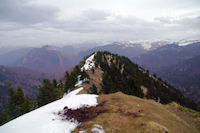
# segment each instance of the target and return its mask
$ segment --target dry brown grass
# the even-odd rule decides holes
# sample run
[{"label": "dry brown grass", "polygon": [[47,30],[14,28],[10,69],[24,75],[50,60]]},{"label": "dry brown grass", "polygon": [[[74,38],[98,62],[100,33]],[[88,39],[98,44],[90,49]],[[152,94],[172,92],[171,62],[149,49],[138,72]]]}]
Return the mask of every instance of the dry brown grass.
[{"label": "dry brown grass", "polygon": [[86,89],[82,89],[78,94],[88,94],[88,91]]},{"label": "dry brown grass", "polygon": [[[197,118],[191,118],[190,121],[185,119],[178,113],[174,113],[171,109],[174,106],[160,104],[153,101],[139,98],[133,96],[129,96],[119,92],[114,94],[104,95],[100,95],[98,98],[98,103],[105,102],[104,106],[101,107],[108,111],[107,112],[100,114],[95,118],[91,120],[82,123],[74,132],[77,132],[81,130],[87,130],[89,133],[94,124],[99,124],[103,127],[106,132],[111,133],[162,133],[167,130],[171,133],[199,133],[197,126],[200,122]],[[190,116],[186,113],[187,116],[188,120]],[[196,122],[199,122],[195,125]]]},{"label": "dry brown grass", "polygon": [[88,93],[90,93],[90,87],[92,87],[93,83],[97,88],[99,93],[100,92],[101,94],[102,86],[101,85],[102,81],[103,71],[99,68],[94,68],[94,73],[91,71],[86,71],[90,78],[90,82],[88,83],[83,83],[83,85],[82,85],[87,92]]},{"label": "dry brown grass", "polygon": [[185,111],[182,111],[179,109],[183,108],[185,107],[183,107],[178,104],[173,102],[173,103],[170,104],[166,106],[168,110],[179,116],[180,118],[191,125],[192,125],[200,131],[200,116],[196,116],[196,114]]}]

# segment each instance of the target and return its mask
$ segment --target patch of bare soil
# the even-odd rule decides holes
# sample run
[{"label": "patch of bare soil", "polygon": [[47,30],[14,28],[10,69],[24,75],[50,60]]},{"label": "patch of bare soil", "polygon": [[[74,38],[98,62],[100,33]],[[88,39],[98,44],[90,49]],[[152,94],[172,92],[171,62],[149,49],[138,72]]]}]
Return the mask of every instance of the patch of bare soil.
[{"label": "patch of bare soil", "polygon": [[69,109],[66,105],[63,110],[58,112],[58,115],[62,117],[62,120],[74,121],[83,122],[90,120],[97,117],[99,114],[107,112],[106,111],[103,107],[103,106],[105,102],[101,102],[103,103],[99,104],[96,106],[88,107],[90,106],[84,106],[80,108],[76,109]]},{"label": "patch of bare soil", "polygon": [[140,88],[142,89],[144,96],[145,99],[148,93],[148,88],[146,88],[146,87],[142,85]]}]

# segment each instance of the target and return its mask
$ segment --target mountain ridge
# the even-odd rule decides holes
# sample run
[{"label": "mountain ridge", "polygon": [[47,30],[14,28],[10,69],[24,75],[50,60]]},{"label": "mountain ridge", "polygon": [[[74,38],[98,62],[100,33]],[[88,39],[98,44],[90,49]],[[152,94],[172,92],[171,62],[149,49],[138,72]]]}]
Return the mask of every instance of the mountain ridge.
[{"label": "mountain ridge", "polygon": [[[107,52],[98,52],[89,57],[85,57],[89,59],[93,56],[95,62],[89,61],[90,62],[95,65],[95,67],[86,69],[86,72],[92,80],[88,81],[90,82],[83,83],[83,85],[87,92],[90,93],[90,89],[94,88],[93,85],[97,87],[97,94],[101,94],[103,93],[107,94],[116,92],[121,91],[126,94],[130,95],[134,95],[140,97],[145,97],[148,99],[155,99],[153,100],[158,101],[161,103],[166,104],[174,101],[179,103],[180,104],[188,107],[192,107],[194,104],[194,108],[199,109],[199,107],[194,103],[188,99],[183,96],[180,91],[179,91],[172,86],[167,83],[162,81],[162,79],[152,75],[146,70],[136,64],[132,63],[128,58]],[[72,75],[80,75],[81,73],[82,68],[80,67],[85,63],[81,61],[80,65],[76,66],[72,72]],[[144,92],[146,88],[147,92]],[[87,59],[86,62],[88,62]]]},{"label": "mountain ridge", "polygon": [[68,56],[66,56],[60,51],[56,48],[52,46],[47,45],[40,48],[35,48],[33,49],[26,55],[19,60],[14,63],[13,62],[13,66],[19,66],[26,67],[31,69],[36,70],[43,72],[52,73],[62,73],[67,69],[71,69],[69,68],[73,67],[74,61],[72,57],[72,59]]},{"label": "mountain ridge", "polygon": [[[34,131],[45,132],[70,132],[66,129],[74,130],[73,132],[91,132],[95,131],[108,132],[127,132],[134,131],[146,133],[153,132],[151,133],[170,132],[174,133],[180,131],[184,133],[190,132],[193,133],[197,133],[200,131],[199,118],[199,112],[188,108],[198,109],[191,101],[186,98],[177,90],[165,82],[155,76],[148,73],[148,71],[137,65],[131,62],[128,58],[109,53],[110,52],[97,52],[88,56],[78,65],[74,67],[74,68],[70,73],[66,72],[64,91],[69,93],[61,99],[50,103],[7,123],[0,128],[0,131],[10,132],[11,130],[15,131],[23,131],[27,132],[26,129],[34,129]],[[48,122],[43,122],[39,127],[34,123],[30,123],[25,127],[16,123],[23,123],[29,121],[40,121],[41,117],[36,112],[40,112],[43,111],[45,118]],[[96,98],[97,104],[93,105],[93,102],[91,102],[89,96]],[[73,129],[69,124],[69,123],[73,124]],[[71,104],[75,102],[75,106]],[[78,103],[79,107],[75,107]],[[86,100],[81,100],[83,97]],[[75,99],[80,97],[81,99]]]},{"label": "mountain ridge", "polygon": [[[169,82],[184,93],[185,96],[187,96],[192,99],[197,103],[199,104],[199,95],[200,91],[198,81],[196,81],[200,78],[198,66],[199,61],[200,49],[200,42],[196,42],[189,45],[184,46],[180,46],[176,44],[166,45],[157,49],[153,51],[150,51],[138,57],[131,59],[146,69],[150,70],[150,73],[154,73],[161,77],[165,80]],[[187,72],[184,72],[186,68]]]}]

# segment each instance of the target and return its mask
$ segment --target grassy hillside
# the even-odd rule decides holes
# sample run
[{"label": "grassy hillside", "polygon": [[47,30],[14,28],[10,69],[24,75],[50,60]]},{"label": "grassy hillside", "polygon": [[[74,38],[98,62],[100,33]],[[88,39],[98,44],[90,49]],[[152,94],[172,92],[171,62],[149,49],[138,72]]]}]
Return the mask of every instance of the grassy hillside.
[{"label": "grassy hillside", "polygon": [[[192,108],[197,110],[200,108],[196,104],[183,96],[180,91],[179,91],[167,83],[162,81],[162,79],[158,78],[154,75],[149,74],[148,70],[145,70],[125,57],[123,57],[107,52],[96,52],[94,58],[91,62],[96,65],[86,70],[88,81],[81,83],[84,89],[79,94],[86,93],[98,94],[98,106],[94,107],[84,107],[80,109],[70,110],[77,120],[81,123],[74,132],[85,131],[90,132],[95,129],[99,124],[105,132],[124,133],[128,133],[132,132],[137,133],[178,133],[176,132],[185,133],[198,133],[200,130],[200,112],[190,109]],[[83,61],[70,73],[71,77],[82,76],[81,66],[85,66],[85,61]]]},{"label": "grassy hillside", "polygon": [[[181,105],[197,110],[199,110],[199,107],[193,102],[187,98],[182,95],[182,93],[172,86],[165,82],[163,82],[161,78],[157,78],[156,75],[153,75],[149,74],[148,70],[145,70],[136,64],[132,62],[126,57],[120,56],[106,52],[97,52],[94,57],[95,65],[95,67],[90,70],[86,71],[90,78],[90,82],[89,83],[85,83],[84,86],[89,93],[94,93],[90,91],[92,90],[90,89],[94,88],[93,85],[98,88],[97,89],[97,94],[108,94],[118,92],[120,91],[126,94],[131,95],[137,96],[143,98],[152,99],[159,102],[163,104],[167,104],[174,101]],[[78,76],[80,72],[79,73],[78,67],[82,66],[84,62],[83,62],[71,73],[77,73]]]},{"label": "grassy hillside", "polygon": [[132,132],[137,133],[168,133],[166,132],[175,133],[198,133],[200,130],[200,119],[199,112],[193,111],[187,111],[187,109],[174,103],[166,105],[161,104],[151,100],[142,99],[137,97],[133,96],[126,95],[120,92],[107,95],[103,94],[98,97],[98,103],[102,105],[101,108],[106,111],[94,118],[82,123],[74,132],[76,133],[79,131],[87,130],[85,131],[90,132],[94,124],[98,124],[102,126],[106,132],[122,133],[128,133]]}]

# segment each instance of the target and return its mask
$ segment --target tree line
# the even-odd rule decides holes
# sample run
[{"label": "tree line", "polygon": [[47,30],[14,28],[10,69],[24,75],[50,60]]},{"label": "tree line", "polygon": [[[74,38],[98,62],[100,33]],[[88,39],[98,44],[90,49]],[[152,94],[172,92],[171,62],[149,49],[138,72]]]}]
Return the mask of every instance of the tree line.
[{"label": "tree line", "polygon": [[[95,67],[100,67],[104,73],[102,79],[102,92],[106,94],[112,93],[120,91],[126,94],[131,95],[137,96],[142,98],[144,96],[143,92],[141,88],[142,85],[149,89],[146,95],[147,98],[156,100],[164,104],[170,103],[170,102],[174,101],[184,106],[197,110],[199,110],[199,106],[189,99],[184,97],[181,92],[176,89],[172,86],[161,80],[161,78],[157,78],[156,75],[150,75],[148,71],[140,67],[136,64],[132,62],[126,57],[121,56],[107,52],[97,52],[95,56]],[[80,69],[81,65],[77,65],[70,73],[67,70],[65,74],[64,82],[55,80],[50,81],[49,79],[44,79],[41,86],[39,86],[37,98],[31,100],[28,96],[24,94],[23,90],[19,85],[15,90],[10,83],[8,89],[8,101],[6,107],[6,111],[0,113],[0,125],[1,125],[26,113],[40,107],[59,99],[63,96],[64,93],[68,93],[74,89],[74,85],[76,84],[78,80],[89,79],[88,75],[85,71]],[[94,84],[90,89],[92,94],[98,94],[97,88]]]},{"label": "tree line", "polygon": [[107,94],[116,92],[120,91],[126,94],[130,95],[134,95],[139,97],[143,97],[144,95],[142,89],[141,91],[141,86],[145,86],[148,90],[146,97],[149,99],[153,99],[156,101],[158,101],[163,104],[167,104],[174,101],[180,104],[180,105],[188,107],[197,110],[199,110],[199,106],[189,99],[183,96],[183,94],[178,90],[172,86],[165,82],[160,78],[157,78],[155,74],[154,75],[150,75],[148,70],[145,70],[136,64],[131,61],[126,57],[117,55],[118,54],[112,54],[106,51],[102,52],[97,52],[96,56],[95,57],[95,65],[96,67],[100,67],[103,71],[102,87],[105,94],[106,93]]},{"label": "tree line", "polygon": [[8,99],[5,111],[0,113],[0,125],[1,125],[20,116],[33,110],[47,104],[51,102],[59,99],[63,96],[64,92],[63,90],[63,86],[62,82],[60,82],[58,83],[55,79],[51,81],[48,79],[44,79],[42,84],[40,87],[39,85],[38,94],[36,98],[37,99],[31,99],[27,96],[29,95],[25,95],[22,88],[18,85],[19,86],[15,89],[13,88],[11,83],[9,83],[8,92]]},{"label": "tree line", "polygon": [[40,107],[59,99],[62,98],[63,94],[65,93],[69,93],[74,87],[78,79],[78,76],[80,79],[78,80],[82,80],[86,78],[89,79],[89,77],[87,73],[83,70],[82,72],[79,65],[75,66],[72,72],[70,73],[66,70],[65,77],[65,82],[59,81],[59,82],[55,79],[54,78],[51,82],[48,78],[43,79],[42,85],[38,87],[38,94],[36,98],[34,99],[30,99],[27,94],[26,96],[23,91],[23,90],[19,85],[15,90],[12,86],[12,83],[9,83],[8,92],[8,99],[5,111],[0,113],[0,125],[1,125],[24,114],[29,112]]}]

